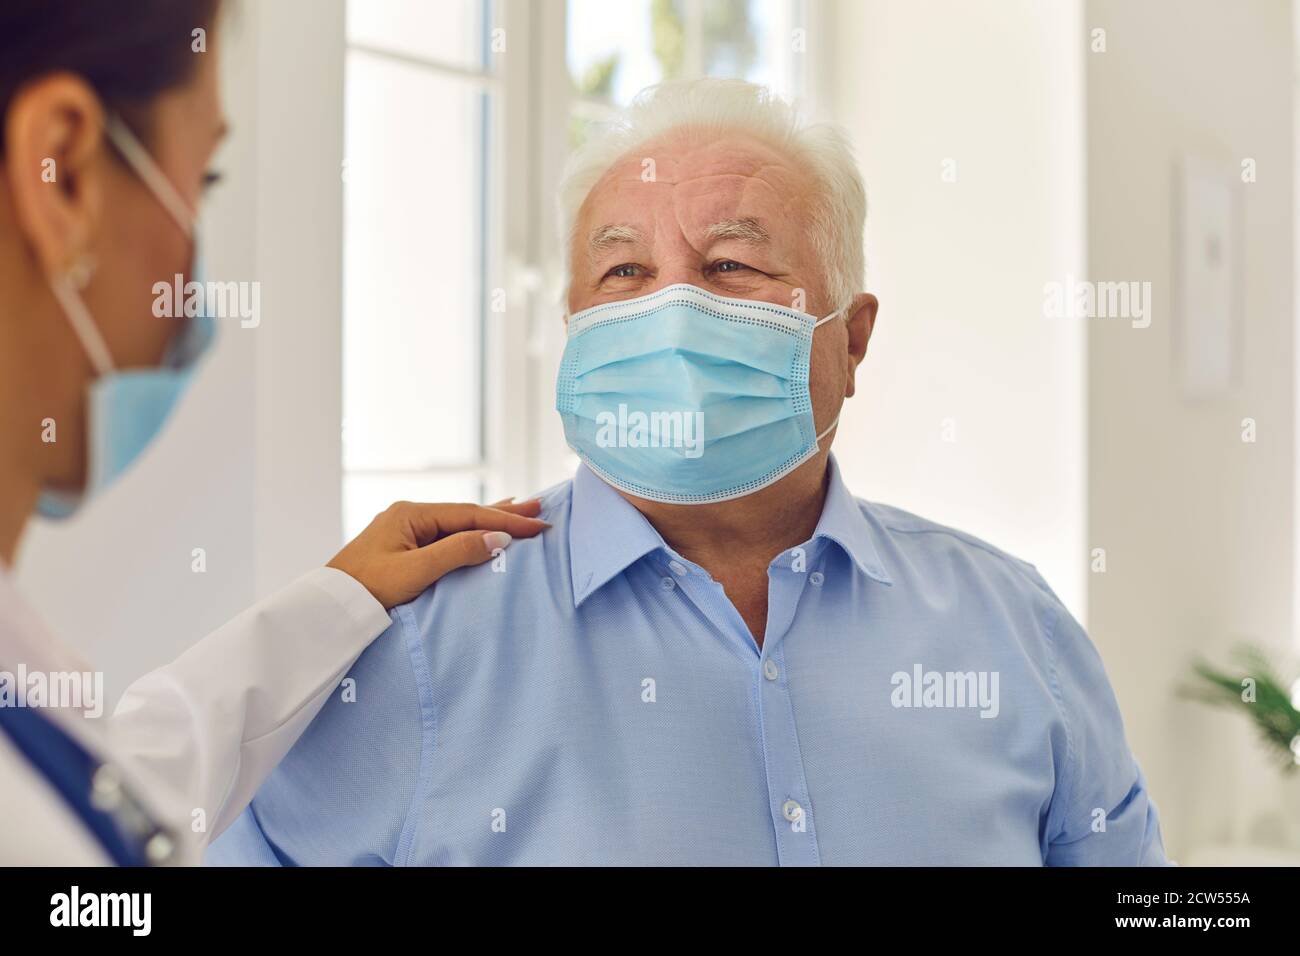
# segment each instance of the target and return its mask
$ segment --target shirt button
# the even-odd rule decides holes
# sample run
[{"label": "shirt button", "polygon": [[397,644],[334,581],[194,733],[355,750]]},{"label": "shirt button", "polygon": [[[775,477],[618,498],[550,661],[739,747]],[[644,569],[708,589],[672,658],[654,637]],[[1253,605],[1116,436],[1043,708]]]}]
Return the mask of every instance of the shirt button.
[{"label": "shirt button", "polygon": [[824,582],[824,574],[819,571],[814,571],[809,576],[810,583],[815,587],[821,587]]},{"label": "shirt button", "polygon": [[670,562],[669,567],[673,573],[679,576],[684,576],[687,572],[686,567],[676,560]]},{"label": "shirt button", "polygon": [[775,681],[779,675],[779,669],[773,660],[769,658],[764,662],[763,669],[764,676],[770,681]]},{"label": "shirt button", "polygon": [[798,820],[802,815],[802,806],[791,798],[783,804],[783,813],[786,819],[792,822]]},{"label": "shirt button", "polygon": [[663,577],[661,580],[661,588],[666,591],[671,591],[675,589],[676,585],[675,581],[670,577]]}]

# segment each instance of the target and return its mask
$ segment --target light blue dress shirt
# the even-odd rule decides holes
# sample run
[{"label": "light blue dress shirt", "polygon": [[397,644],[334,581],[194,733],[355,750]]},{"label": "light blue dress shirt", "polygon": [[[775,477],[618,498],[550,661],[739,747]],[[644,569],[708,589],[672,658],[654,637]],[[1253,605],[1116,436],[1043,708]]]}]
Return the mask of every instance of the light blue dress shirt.
[{"label": "light blue dress shirt", "polygon": [[1117,703],[1093,645],[1033,567],[963,533],[849,495],[832,457],[825,507],[813,539],[770,562],[767,631],[761,651],[719,585],[700,567],[674,552],[639,512],[585,468],[544,496],[543,516],[554,526],[535,539],[516,540],[497,561],[456,572],[392,615],[392,625],[358,660],[343,684],[237,822],[208,851],[211,864],[1133,865],[1166,863],[1155,806],[1125,739]]}]

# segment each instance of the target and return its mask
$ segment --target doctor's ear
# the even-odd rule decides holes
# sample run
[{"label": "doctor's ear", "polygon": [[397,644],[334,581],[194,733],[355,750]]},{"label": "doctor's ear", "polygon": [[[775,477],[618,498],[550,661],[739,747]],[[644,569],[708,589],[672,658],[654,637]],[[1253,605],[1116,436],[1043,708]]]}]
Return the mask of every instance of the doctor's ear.
[{"label": "doctor's ear", "polygon": [[854,297],[848,308],[848,317],[846,325],[848,332],[848,350],[850,366],[845,396],[850,398],[855,392],[855,373],[857,367],[865,357],[870,337],[874,328],[878,307],[878,301],[875,296],[867,293],[860,293]]},{"label": "doctor's ear", "polygon": [[46,276],[59,276],[81,266],[92,249],[101,224],[107,142],[104,136],[104,111],[98,96],[86,82],[72,73],[51,73],[21,88],[11,99],[4,118],[2,172],[13,199],[18,234],[29,244]]}]

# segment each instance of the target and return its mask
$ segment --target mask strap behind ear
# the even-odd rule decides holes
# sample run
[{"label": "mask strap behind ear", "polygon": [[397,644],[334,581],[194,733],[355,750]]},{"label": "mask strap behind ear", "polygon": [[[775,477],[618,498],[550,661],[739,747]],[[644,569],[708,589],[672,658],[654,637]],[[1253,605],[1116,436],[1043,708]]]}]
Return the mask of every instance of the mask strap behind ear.
[{"label": "mask strap behind ear", "polygon": [[107,376],[115,369],[108,346],[69,276],[63,275],[51,281],[51,289],[61,306],[99,377]]},{"label": "mask strap behind ear", "polygon": [[846,310],[842,308],[829,314],[816,322],[813,327],[814,329],[838,316]]},{"label": "mask strap behind ear", "polygon": [[176,221],[188,238],[194,233],[194,214],[174,186],[149,153],[121,119],[115,115],[109,115],[106,122],[106,134],[141,179]]}]

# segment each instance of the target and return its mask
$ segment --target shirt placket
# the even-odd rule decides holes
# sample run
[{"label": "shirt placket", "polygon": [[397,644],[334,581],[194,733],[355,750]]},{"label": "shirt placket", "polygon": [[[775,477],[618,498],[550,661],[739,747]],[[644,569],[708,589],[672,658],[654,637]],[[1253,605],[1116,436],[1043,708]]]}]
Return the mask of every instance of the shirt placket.
[{"label": "shirt placket", "polygon": [[761,651],[738,612],[705,570],[671,553],[662,572],[661,586],[667,591],[679,589],[732,639],[740,642],[753,652],[749,659],[759,723],[760,744],[764,757],[768,802],[777,848],[779,866],[820,865],[812,812],[793,713],[781,639],[789,629],[807,579],[813,576],[795,568],[789,551],[776,558],[769,567],[768,622]]},{"label": "shirt placket", "polygon": [[794,570],[792,554],[786,551],[769,565],[768,622],[757,676],[759,709],[767,774],[769,807],[775,831],[780,866],[820,866],[812,808],[794,716],[787,673],[784,638],[793,622],[798,604],[811,575],[804,570]]}]

